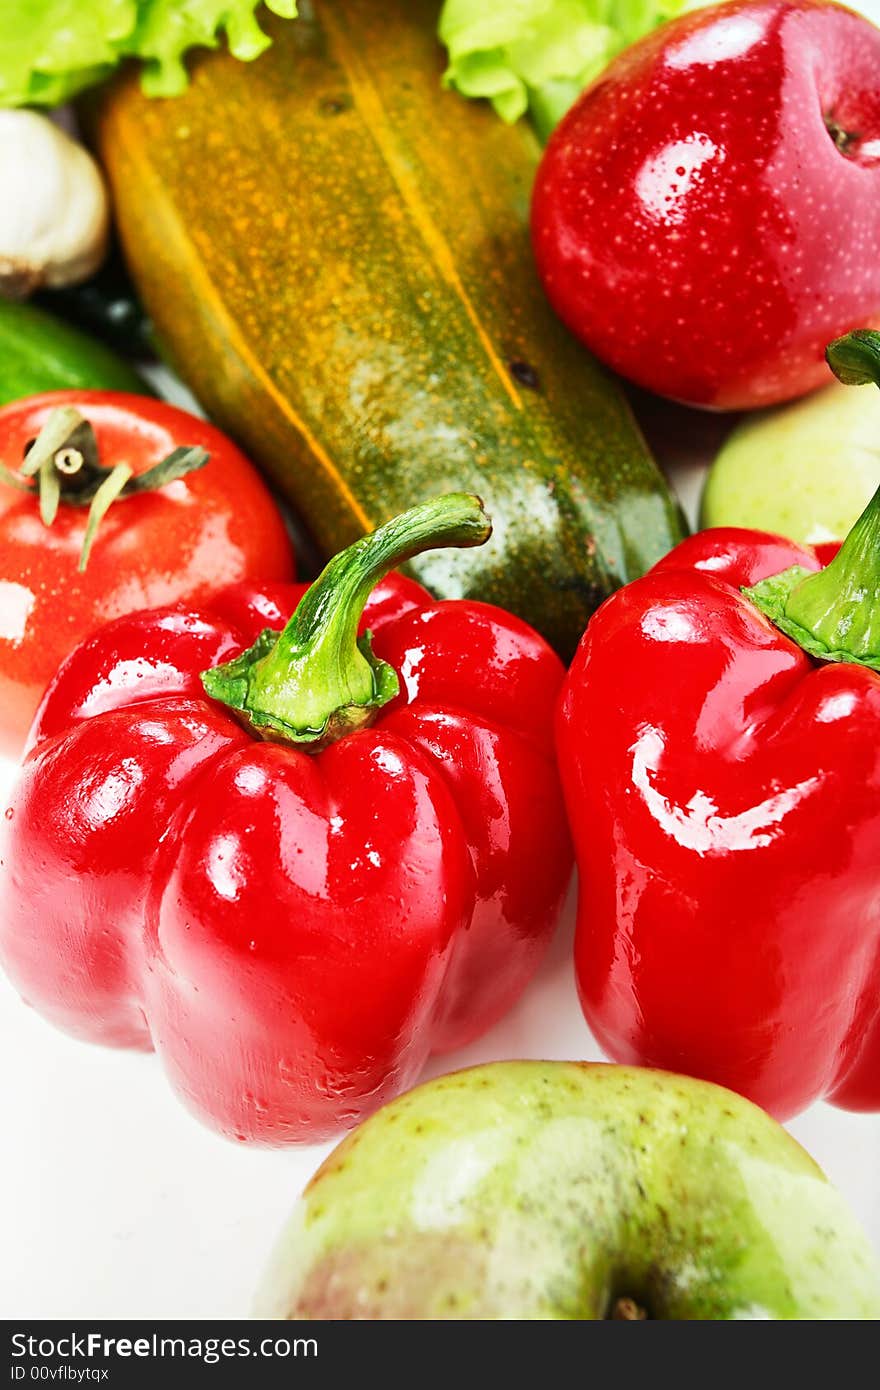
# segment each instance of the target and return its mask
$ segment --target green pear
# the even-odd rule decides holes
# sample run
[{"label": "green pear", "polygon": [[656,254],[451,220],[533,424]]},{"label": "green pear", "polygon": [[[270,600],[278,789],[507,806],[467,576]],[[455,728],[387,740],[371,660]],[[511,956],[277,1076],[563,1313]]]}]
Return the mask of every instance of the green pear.
[{"label": "green pear", "polygon": [[258,1316],[288,1319],[820,1319],[880,1318],[880,1270],[868,1244],[843,1200],[804,1150],[762,1110],[722,1087],[662,1072],[600,1064],[515,1062],[482,1066],[432,1080],[382,1109],[339,1145],[312,1180],[278,1246],[256,1306]]},{"label": "green pear", "polygon": [[742,526],[777,532],[793,540],[811,543],[843,539],[880,485],[880,390],[853,388],[834,383],[811,396],[781,409],[762,411],[746,418],[733,430],[711,468],[702,498],[701,519],[702,526]]}]

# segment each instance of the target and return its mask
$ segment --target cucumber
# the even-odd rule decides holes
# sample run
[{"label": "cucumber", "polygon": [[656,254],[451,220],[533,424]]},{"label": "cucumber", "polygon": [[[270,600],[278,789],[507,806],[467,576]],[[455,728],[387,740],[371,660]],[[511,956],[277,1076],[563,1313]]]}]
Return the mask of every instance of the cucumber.
[{"label": "cucumber", "polygon": [[149,387],[135,371],[106,348],[78,330],[33,305],[0,299],[0,405],[46,391],[68,389],[103,389],[152,394]]},{"label": "cucumber", "polygon": [[410,571],[438,596],[469,596],[499,603],[530,621],[568,656],[592,611],[613,588],[642,573],[681,537],[681,519],[616,383],[590,358],[549,309],[533,268],[528,229],[529,196],[540,146],[525,124],[506,128],[487,108],[441,88],[443,56],[435,37],[438,5],[422,0],[330,0],[302,4],[296,25],[265,19],[274,44],[254,65],[242,65],[217,51],[195,61],[189,91],[171,101],[147,100],[135,76],[121,77],[101,99],[94,132],[111,182],[123,250],[164,350],[210,414],[258,459],[302,515],[326,554],[422,499],[446,489],[479,492],[495,522],[493,540],[476,551],[435,552],[412,561]]}]

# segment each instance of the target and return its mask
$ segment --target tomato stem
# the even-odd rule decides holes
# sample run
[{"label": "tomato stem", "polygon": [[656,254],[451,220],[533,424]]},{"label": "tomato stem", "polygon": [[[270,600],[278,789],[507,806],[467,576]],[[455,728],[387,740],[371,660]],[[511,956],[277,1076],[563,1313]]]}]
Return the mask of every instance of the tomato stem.
[{"label": "tomato stem", "polygon": [[41,519],[47,527],[54,523],[60,505],[89,507],[89,514],[78,565],[80,573],[85,570],[100,523],[114,501],[140,493],[155,490],[206,465],[210,456],[203,448],[181,446],[151,468],[136,476],[127,465],[104,466],[101,462],[95,432],[88,420],[72,407],[64,406],[51,411],[39,434],[29,447],[17,473],[0,465],[0,481],[38,496]]}]

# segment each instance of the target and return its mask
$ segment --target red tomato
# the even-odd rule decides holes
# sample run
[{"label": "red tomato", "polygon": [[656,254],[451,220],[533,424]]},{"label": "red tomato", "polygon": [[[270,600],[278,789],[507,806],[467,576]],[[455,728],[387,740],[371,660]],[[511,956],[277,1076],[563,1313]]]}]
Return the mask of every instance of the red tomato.
[{"label": "red tomato", "polygon": [[103,623],[133,610],[204,598],[225,584],[244,579],[286,580],[294,577],[293,553],[284,523],[265,484],[243,454],[215,427],[173,406],[146,397],[106,391],[57,391],[31,397],[0,409],[0,462],[14,472],[53,408],[72,405],[94,426],[103,465],[125,463],[139,475],[181,446],[200,446],[211,454],[207,466],[156,491],[118,499],[103,519],[84,574],[77,571],[88,509],[62,503],[51,527],[42,524],[37,498],[0,481],[0,753],[18,754],[42,692],[56,668],[78,642]]}]

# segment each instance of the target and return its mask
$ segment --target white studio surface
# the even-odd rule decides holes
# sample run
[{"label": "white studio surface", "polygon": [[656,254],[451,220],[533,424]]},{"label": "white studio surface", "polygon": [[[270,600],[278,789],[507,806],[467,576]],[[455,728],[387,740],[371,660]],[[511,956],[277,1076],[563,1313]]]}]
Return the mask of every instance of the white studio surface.
[{"label": "white studio surface", "polygon": [[[153,1057],[93,1048],[62,1036],[23,1006],[7,982],[0,977],[0,1111],[6,1117],[0,1151],[0,1318],[89,1320],[93,1325],[109,1319],[232,1319],[246,1316],[264,1263],[296,1197],[332,1145],[273,1151],[239,1148],[204,1129],[181,1108]],[[573,897],[548,961],[516,1010],[478,1044],[434,1062],[428,1074],[482,1061],[520,1057],[600,1059],[576,1000],[571,961]],[[880,1254],[880,1116],[852,1115],[819,1104],[789,1126],[848,1198]],[[16,770],[0,759],[0,806],[4,805]],[[862,0],[859,8],[880,23],[880,0]]]},{"label": "white studio surface", "polygon": [[[92,1325],[111,1319],[233,1319],[246,1316],[264,1263],[296,1197],[331,1145],[272,1152],[235,1146],[198,1125],[175,1100],[155,1058],[89,1047],[64,1037],[22,1006],[5,981],[0,987],[0,1051],[5,1059],[0,1094],[6,1121],[2,1140],[0,1314],[3,1318],[88,1320]],[[517,1008],[480,1043],[431,1067],[434,1072],[479,1061],[519,1057],[600,1058],[578,1007],[570,968],[570,912],[542,971]],[[846,1195],[880,1252],[880,1116],[850,1115],[819,1104],[790,1127]]]}]

